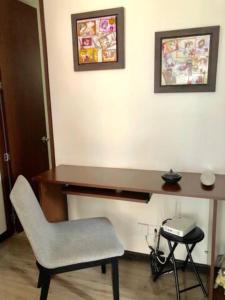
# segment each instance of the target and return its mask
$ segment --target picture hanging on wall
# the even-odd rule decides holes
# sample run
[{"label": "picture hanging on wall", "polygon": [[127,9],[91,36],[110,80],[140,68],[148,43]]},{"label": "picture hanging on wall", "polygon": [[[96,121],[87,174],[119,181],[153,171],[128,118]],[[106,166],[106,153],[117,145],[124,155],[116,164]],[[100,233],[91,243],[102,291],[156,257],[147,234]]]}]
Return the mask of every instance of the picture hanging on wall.
[{"label": "picture hanging on wall", "polygon": [[155,81],[154,92],[157,93],[180,92],[215,92],[216,84],[217,58],[218,54],[219,26],[212,26],[210,27],[206,27],[169,31],[155,33]]},{"label": "picture hanging on wall", "polygon": [[74,57],[74,67],[75,71],[99,70],[106,69],[117,69],[125,67],[124,56],[124,8],[120,7],[121,8],[116,8],[76,14],[72,14],[71,18],[72,22],[73,53]]}]

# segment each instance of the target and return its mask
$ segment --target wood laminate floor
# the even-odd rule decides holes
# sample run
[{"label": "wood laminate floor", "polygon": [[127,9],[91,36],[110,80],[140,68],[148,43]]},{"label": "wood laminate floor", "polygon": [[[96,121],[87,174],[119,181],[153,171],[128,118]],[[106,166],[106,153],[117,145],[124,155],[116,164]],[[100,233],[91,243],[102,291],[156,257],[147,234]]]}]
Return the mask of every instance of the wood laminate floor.
[{"label": "wood laminate floor", "polygon": [[[14,236],[8,240],[0,244],[0,300],[38,300],[40,291],[36,286],[38,274],[33,254],[25,235],[22,233]],[[100,268],[94,268],[57,275],[52,279],[50,287],[48,300],[112,300],[111,275],[109,266],[106,274],[101,274]],[[121,259],[120,264],[120,286],[121,300],[172,300],[176,299],[173,274],[166,275],[162,277],[155,283],[151,279],[148,262],[142,261],[137,261]],[[205,299],[200,288],[182,294],[182,300],[200,300]],[[194,276],[188,272],[182,273],[181,271],[180,276],[181,285],[186,287],[194,283]]]}]

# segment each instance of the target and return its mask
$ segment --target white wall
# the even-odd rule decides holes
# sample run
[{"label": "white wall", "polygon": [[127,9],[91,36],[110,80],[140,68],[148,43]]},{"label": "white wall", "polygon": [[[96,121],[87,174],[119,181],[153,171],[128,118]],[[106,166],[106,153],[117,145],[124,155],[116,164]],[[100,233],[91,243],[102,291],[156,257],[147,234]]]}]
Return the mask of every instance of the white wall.
[{"label": "white wall", "polygon": [[[187,2],[176,0],[167,1],[103,0],[88,1],[58,0],[44,0],[45,11],[51,92],[56,158],[57,164],[72,164],[164,170],[172,168],[179,171],[201,171],[208,168],[220,173],[225,172],[225,141],[223,133],[225,129],[225,87],[224,83],[225,73],[225,20],[224,16],[225,0],[191,0]],[[153,94],[154,78],[154,32],[159,31],[221,24],[221,29],[217,81],[217,89],[215,93]],[[125,6],[126,42],[126,68],[122,70],[115,70],[80,72],[73,72],[72,36],[71,31],[71,14],[88,11],[117,7]],[[83,217],[95,215],[103,215],[110,216],[124,242],[127,249],[142,252],[148,252],[143,236],[138,228],[137,222],[147,222],[154,225],[159,224],[161,220],[174,214],[177,198],[155,195],[148,205],[117,202],[88,198],[84,199],[72,197],[69,202],[71,217]],[[207,233],[208,229],[209,206],[207,200],[183,199],[178,201],[181,212],[188,212],[197,218],[198,223]],[[197,253],[200,262],[206,262],[207,237]]]}]

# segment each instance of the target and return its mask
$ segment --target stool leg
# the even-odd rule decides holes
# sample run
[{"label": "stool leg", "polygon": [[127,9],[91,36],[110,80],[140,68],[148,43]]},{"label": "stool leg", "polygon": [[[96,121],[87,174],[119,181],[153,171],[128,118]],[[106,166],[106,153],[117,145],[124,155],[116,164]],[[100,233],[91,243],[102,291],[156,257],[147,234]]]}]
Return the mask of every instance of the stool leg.
[{"label": "stool leg", "polygon": [[172,251],[173,249],[171,242],[168,239],[168,243],[170,251],[171,252],[172,252],[172,255],[171,257],[173,265],[174,272],[175,284],[176,288],[177,300],[180,300],[180,296],[179,281],[177,272],[177,268],[175,259],[174,254],[174,250],[173,253]]},{"label": "stool leg", "polygon": [[154,281],[156,281],[162,273],[163,269],[166,267],[170,260],[178,244],[178,243],[175,242],[172,248],[172,246],[171,246],[169,255],[168,256],[166,260],[165,264],[164,264],[160,267],[159,271],[155,276],[153,280]]},{"label": "stool leg", "polygon": [[[188,253],[182,267],[182,271],[185,271],[189,258],[189,257]],[[195,247],[196,243],[192,244],[192,245],[190,249],[190,253],[192,253],[192,252]]]},{"label": "stool leg", "polygon": [[187,244],[186,243],[186,247],[189,258],[193,268],[195,274],[197,279],[198,280],[202,290],[205,296],[207,296],[207,293],[201,279],[199,274],[196,268],[193,260],[192,257],[190,250]]}]

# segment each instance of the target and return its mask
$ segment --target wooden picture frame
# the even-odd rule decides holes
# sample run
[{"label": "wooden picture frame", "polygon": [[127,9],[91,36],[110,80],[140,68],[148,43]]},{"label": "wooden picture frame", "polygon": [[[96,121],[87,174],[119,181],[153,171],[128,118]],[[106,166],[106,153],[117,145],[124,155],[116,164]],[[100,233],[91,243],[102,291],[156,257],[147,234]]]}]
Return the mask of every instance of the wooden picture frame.
[{"label": "wooden picture frame", "polygon": [[159,93],[188,92],[214,92],[216,87],[217,58],[218,54],[219,34],[220,26],[212,26],[208,27],[194,28],[170,31],[158,32],[155,33],[155,69],[154,92]]},{"label": "wooden picture frame", "polygon": [[74,70],[77,71],[102,70],[109,69],[120,69],[125,67],[124,50],[124,8],[122,7],[117,8],[81,13],[71,15],[72,27],[73,50],[74,62]]}]

